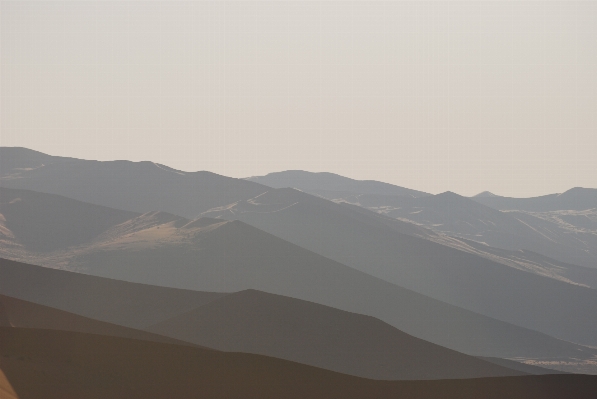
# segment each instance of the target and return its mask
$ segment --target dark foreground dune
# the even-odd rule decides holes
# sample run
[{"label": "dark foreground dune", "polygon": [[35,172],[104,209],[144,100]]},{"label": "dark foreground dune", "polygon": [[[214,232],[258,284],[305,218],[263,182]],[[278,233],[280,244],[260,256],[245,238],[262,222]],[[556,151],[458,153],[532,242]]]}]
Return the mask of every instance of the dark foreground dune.
[{"label": "dark foreground dune", "polygon": [[386,398],[499,399],[518,399],[593,398],[597,389],[597,377],[578,375],[554,375],[488,378],[467,380],[409,381],[376,381],[353,377],[295,363],[257,355],[219,352],[166,344],[70,332],[2,327],[0,331],[0,369],[20,399],[33,399],[150,398],[231,398],[257,399],[302,398],[319,399]]},{"label": "dark foreground dune", "polygon": [[57,309],[14,298],[0,294],[0,326],[7,327],[33,328],[88,333],[150,341],[184,345],[189,346],[189,343],[148,332],[92,319]]},{"label": "dark foreground dune", "polygon": [[219,298],[184,314],[179,315],[146,329],[151,332],[223,351],[251,353],[275,357],[351,375],[380,380],[421,380],[513,376],[527,374],[508,367],[495,364],[436,345],[407,334],[375,318],[344,311],[314,303],[253,290],[246,290]]},{"label": "dark foreground dune", "polygon": [[138,329],[144,328],[195,308],[226,294],[195,291],[139,284],[42,267],[0,258],[0,294],[48,306],[94,319]]}]

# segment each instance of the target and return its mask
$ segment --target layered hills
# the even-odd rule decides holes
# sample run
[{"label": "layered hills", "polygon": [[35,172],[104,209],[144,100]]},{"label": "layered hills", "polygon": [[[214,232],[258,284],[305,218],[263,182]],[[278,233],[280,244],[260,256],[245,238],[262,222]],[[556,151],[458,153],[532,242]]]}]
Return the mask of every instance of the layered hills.
[{"label": "layered hills", "polygon": [[[424,355],[405,366],[389,360],[413,358],[408,346],[437,359],[471,359],[464,354],[487,357],[483,364],[504,367],[511,358],[535,364],[555,364],[559,368],[594,361],[597,332],[597,270],[584,267],[593,263],[595,221],[591,190],[577,188],[562,194],[537,198],[511,209],[497,196],[484,194],[471,199],[451,193],[432,195],[374,181],[358,181],[327,173],[314,174],[292,171],[249,179],[233,179],[206,172],[184,172],[150,162],[101,162],[55,157],[25,149],[0,149],[0,258],[0,292],[4,305],[17,310],[3,315],[5,325],[52,328],[51,320],[80,320],[63,323],[84,326],[105,323],[136,331],[146,329],[189,343],[272,356],[371,378],[441,378],[448,360],[434,368]],[[263,183],[282,188],[288,184],[301,190],[266,187]],[[27,325],[26,314],[40,324]],[[453,378],[466,368],[444,375]],[[428,374],[419,372],[426,362]],[[498,201],[487,207],[483,201]],[[49,307],[41,311],[35,304]]]},{"label": "layered hills", "polygon": [[[54,157],[21,148],[3,147],[1,156],[12,160],[0,169],[0,186],[62,195],[67,197],[86,202],[134,212],[163,211],[190,218],[213,207],[243,199],[251,198],[267,190],[267,187],[257,183],[223,176],[206,171],[196,172],[185,172],[151,162],[134,162],[122,160],[105,162]],[[9,166],[17,164],[19,159],[37,166],[29,168],[16,168]],[[51,162],[46,164],[46,158],[50,158]],[[39,161],[27,161],[30,159],[39,159]]]},{"label": "layered hills", "polygon": [[192,291],[133,283],[26,264],[0,258],[0,294],[47,306],[109,323],[141,329],[193,309],[201,305],[225,295],[221,293]]},{"label": "layered hills", "polygon": [[[27,253],[29,258],[38,263],[126,281],[203,291],[229,292],[254,289],[310,301],[352,312],[373,316],[413,336],[468,354],[502,357],[592,357],[592,350],[449,305],[376,278],[304,249],[238,221],[228,221],[206,218],[190,221],[163,213],[148,213],[136,217],[107,230],[87,244],[45,253]],[[6,271],[1,281],[3,293],[29,300],[34,298],[25,296],[55,295],[48,292],[47,276],[23,277],[17,264],[4,260],[1,265]],[[178,291],[185,303],[162,301],[157,297],[151,299],[162,309],[171,305],[181,312],[194,308],[189,291]],[[86,292],[81,291],[81,309],[88,305],[98,314],[93,302],[104,294],[100,289],[89,287]],[[58,295],[47,305],[78,313],[72,304],[66,308],[57,304],[69,302],[68,297]],[[126,300],[126,290],[119,290],[113,298],[115,308]],[[145,305],[140,305],[141,311],[130,319],[149,318]],[[122,283],[108,280],[112,288]],[[135,288],[144,291],[145,286]]]},{"label": "layered hills", "polygon": [[[212,210],[203,215],[231,220],[239,220],[313,252],[389,282],[466,309],[520,326],[543,332],[562,339],[589,345],[597,345],[597,291],[586,284],[576,283],[557,274],[545,275],[515,268],[478,255],[473,251],[468,252],[427,239],[404,233],[380,215],[357,212],[353,205],[339,204],[292,189],[273,189],[255,198]],[[471,244],[457,242],[459,246],[473,248]],[[424,197],[416,200],[432,200],[436,197]],[[593,270],[585,270],[589,276]]]},{"label": "layered hills", "polygon": [[351,203],[399,219],[409,221],[436,231],[482,243],[501,249],[532,251],[565,263],[593,268],[597,268],[597,189],[573,188],[563,193],[531,198],[507,198],[484,192],[470,199],[448,192],[433,196],[385,183],[373,181],[363,182],[328,173],[313,173],[302,171],[284,171],[249,179],[276,188],[293,188],[338,202]]},{"label": "layered hills", "polygon": [[[360,198],[360,205],[401,220],[407,220],[436,231],[478,242],[494,247],[511,250],[527,250],[542,254],[563,262],[597,268],[597,199],[593,202],[592,207],[578,210],[565,208],[548,212],[539,212],[512,210],[498,210],[483,204],[484,200],[498,197],[468,198],[449,192],[436,195],[420,198],[368,196]],[[562,206],[573,206],[563,202]]]},{"label": "layered hills", "polygon": [[187,342],[174,339],[144,331],[104,322],[46,306],[14,298],[4,295],[0,295],[0,326],[8,327],[31,328],[66,331],[89,333],[156,342],[168,343],[188,346]]},{"label": "layered hills", "polygon": [[420,381],[376,381],[350,376],[278,359],[251,354],[229,353],[144,341],[71,332],[0,327],[0,366],[6,378],[2,386],[23,398],[63,399],[73,397],[84,399],[99,398],[154,398],[177,397],[244,398],[361,398],[366,397],[385,398],[408,397],[413,399],[435,397],[444,399],[489,398],[533,398],[550,399],[569,397],[581,399],[593,397],[597,377],[577,375],[555,375],[507,377],[483,379]]},{"label": "layered hills", "polygon": [[[197,346],[230,352],[254,353],[284,359],[356,376],[386,380],[468,378],[522,375],[526,373],[511,368],[449,350],[405,334],[375,319],[285,297],[254,291],[245,291],[228,295],[187,312],[162,321],[144,331],[101,321],[28,301],[0,295],[0,326],[79,332],[190,346]],[[106,312],[111,314],[109,305],[105,305]],[[518,368],[526,366],[517,362]]]},{"label": "layered hills", "polygon": [[408,335],[374,318],[343,311],[313,303],[252,290],[246,290],[223,297],[184,314],[179,315],[150,327],[148,331],[204,346],[230,352],[238,352],[262,354],[352,375],[375,379],[390,380],[407,380],[492,377],[517,374],[512,370],[452,351]]},{"label": "layered hills", "polygon": [[491,197],[475,197],[475,201],[482,203],[495,209],[504,210],[513,210],[533,212],[546,212],[564,210],[570,210],[579,211],[597,208],[597,189],[591,188],[576,187],[562,193],[552,194],[537,197],[525,198],[520,198],[504,197],[495,195]]}]

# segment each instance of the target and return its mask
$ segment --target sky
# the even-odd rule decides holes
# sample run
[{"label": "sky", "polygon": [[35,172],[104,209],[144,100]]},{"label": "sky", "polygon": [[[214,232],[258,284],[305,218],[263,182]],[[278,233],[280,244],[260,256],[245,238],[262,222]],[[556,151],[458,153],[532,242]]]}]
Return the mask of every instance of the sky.
[{"label": "sky", "polygon": [[42,2],[0,2],[0,146],[24,146],[50,154],[100,160],[149,160],[187,171],[206,170],[234,177],[248,177],[289,169],[332,172],[357,179],[374,179],[432,193],[452,191],[468,196],[487,190],[505,196],[527,197],[562,191],[578,186],[597,188],[597,2],[488,2],[341,2],[250,2],[120,2],[94,1]]}]

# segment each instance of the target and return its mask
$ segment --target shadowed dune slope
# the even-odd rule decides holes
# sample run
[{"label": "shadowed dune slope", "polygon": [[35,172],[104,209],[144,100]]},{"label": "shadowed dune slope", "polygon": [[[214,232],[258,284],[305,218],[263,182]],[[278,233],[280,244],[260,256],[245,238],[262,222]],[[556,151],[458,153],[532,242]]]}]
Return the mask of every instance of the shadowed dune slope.
[{"label": "shadowed dune slope", "polygon": [[195,308],[225,294],[194,291],[139,284],[53,269],[16,262],[0,258],[0,294],[44,305],[102,321],[134,328],[144,328]]},{"label": "shadowed dune slope", "polygon": [[[310,301],[343,310],[375,317],[413,336],[471,355],[501,357],[592,357],[595,350],[552,338],[546,335],[455,307],[373,277],[306,250],[238,221],[230,222],[208,219],[185,224],[178,228],[175,221],[125,235],[127,239],[107,242],[99,246],[86,247],[69,260],[67,267],[93,274],[122,280],[202,291],[231,292],[253,289]],[[146,327],[200,306],[197,300],[210,301],[219,295],[180,290],[173,296],[167,289],[140,285],[129,287],[124,282],[102,279],[99,286],[88,276],[65,276],[49,269],[42,270],[29,266],[21,269],[15,262],[0,260],[0,293],[97,319],[136,328]],[[78,284],[85,284],[86,290],[75,288]]]},{"label": "shadowed dune slope", "polygon": [[314,303],[252,290],[248,290],[226,296],[196,309],[150,327],[148,331],[224,351],[252,353],[280,358],[361,377],[386,380],[402,380],[468,378],[516,375],[524,374],[499,366],[429,343],[404,333],[374,318],[331,308]]},{"label": "shadowed dune slope", "polygon": [[8,230],[13,242],[27,250],[34,251],[51,251],[81,244],[90,241],[109,228],[124,222],[138,215],[137,213],[118,210],[74,200],[65,197],[26,190],[17,190],[0,187],[0,213],[3,217],[3,224]]},{"label": "shadowed dune slope", "polygon": [[12,327],[46,329],[90,333],[109,336],[113,336],[158,342],[184,345],[188,346],[189,343],[141,330],[137,330],[113,324],[95,320],[68,312],[2,295],[0,295],[0,326],[8,326]]},{"label": "shadowed dune slope", "polygon": [[576,375],[521,376],[462,380],[414,381],[376,381],[350,376],[282,360],[251,354],[227,353],[128,339],[59,331],[10,328],[0,328],[0,367],[21,399],[68,399],[123,398],[132,399],[175,398],[252,399],[306,398],[315,399],[387,398],[490,399],[536,399],[593,398],[597,383],[597,377]]},{"label": "shadowed dune slope", "polygon": [[[274,189],[253,199],[210,211],[202,215],[230,220],[239,220],[311,251],[368,274],[456,306],[569,341],[589,345],[597,345],[597,290],[516,269],[480,256],[397,231],[371,217],[366,218],[370,223],[362,221],[367,215],[352,211],[351,207],[335,203],[291,189]],[[449,195],[441,198],[437,196],[418,198],[417,201],[434,201],[443,203],[445,199],[461,202],[457,195]],[[463,199],[496,214],[501,213],[465,198]]]}]

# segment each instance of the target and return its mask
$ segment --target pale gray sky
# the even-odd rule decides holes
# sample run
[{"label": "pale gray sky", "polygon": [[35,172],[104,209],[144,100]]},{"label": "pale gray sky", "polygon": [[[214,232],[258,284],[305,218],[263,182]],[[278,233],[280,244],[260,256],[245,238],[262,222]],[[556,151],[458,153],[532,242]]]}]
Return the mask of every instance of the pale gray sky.
[{"label": "pale gray sky", "polygon": [[1,2],[1,146],[23,146],[52,154],[104,160],[151,160],[184,170],[208,170],[237,178],[289,169],[333,172],[359,179],[375,179],[433,193],[451,190],[468,196],[484,190],[511,196],[529,196],[563,191],[574,186],[597,187],[597,2],[236,2]]}]

